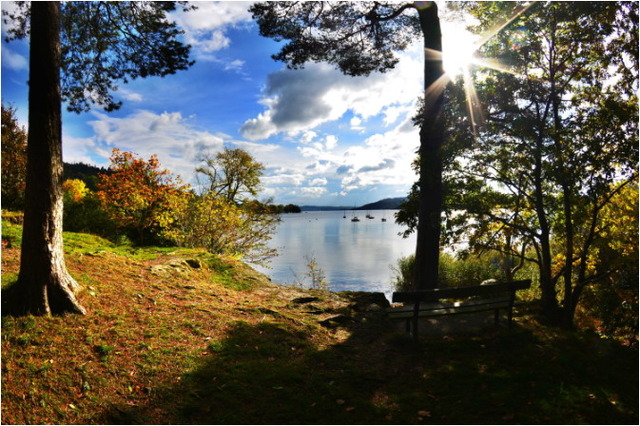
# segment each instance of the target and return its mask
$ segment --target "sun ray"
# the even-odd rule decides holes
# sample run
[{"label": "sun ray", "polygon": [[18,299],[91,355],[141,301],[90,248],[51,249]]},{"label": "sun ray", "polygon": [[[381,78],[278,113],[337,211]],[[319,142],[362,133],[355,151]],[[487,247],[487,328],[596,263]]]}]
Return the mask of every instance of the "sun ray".
[{"label": "sun ray", "polygon": [[467,110],[471,123],[471,128],[473,136],[477,136],[478,127],[484,123],[484,119],[475,87],[469,68],[468,67],[463,70],[463,81],[465,94],[465,98],[467,105]]},{"label": "sun ray", "polygon": [[442,60],[443,58],[443,53],[444,52],[429,48],[424,48],[425,60]]},{"label": "sun ray", "polygon": [[[497,23],[484,33],[480,37],[467,52],[461,44],[456,46],[454,66],[445,73],[442,78],[428,89],[425,98],[426,100],[430,91],[435,93],[438,87],[434,87],[436,83],[442,84],[442,88],[457,75],[461,74],[465,93],[465,99],[473,136],[477,136],[478,130],[484,122],[482,110],[475,86],[474,80],[470,66],[480,67],[514,75],[521,75],[496,58],[490,58],[478,57],[477,54],[481,47],[529,10],[536,3],[535,1],[518,8],[512,15]],[[425,59],[442,60],[442,53],[425,49]],[[516,33],[512,43],[514,48],[518,48],[526,38],[526,33],[520,34]]]},{"label": "sun ray", "polygon": [[505,65],[499,60],[495,58],[473,58],[472,65],[479,67],[493,69],[493,70],[514,75],[519,75],[519,73]]},{"label": "sun ray", "polygon": [[526,5],[521,7],[513,14],[502,22],[495,24],[481,36],[478,45],[478,49],[488,42],[489,40],[500,32],[506,27],[532,7],[536,2],[534,1]]}]

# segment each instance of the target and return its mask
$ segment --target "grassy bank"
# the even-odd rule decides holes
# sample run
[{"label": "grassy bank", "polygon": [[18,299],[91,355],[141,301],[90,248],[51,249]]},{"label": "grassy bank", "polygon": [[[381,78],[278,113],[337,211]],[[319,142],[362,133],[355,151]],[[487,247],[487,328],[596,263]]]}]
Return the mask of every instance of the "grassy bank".
[{"label": "grassy bank", "polygon": [[[63,318],[2,317],[2,423],[223,423],[246,424],[283,423],[561,423],[638,423],[638,352],[588,334],[563,332],[544,327],[521,311],[514,331],[498,329],[479,333],[429,337],[416,345],[385,319],[378,307],[351,296],[277,286],[242,263],[195,250],[118,247],[98,238],[82,234],[65,234],[68,269],[84,288],[79,298],[90,314]],[[2,286],[14,280],[18,272],[20,226],[3,223]]]}]

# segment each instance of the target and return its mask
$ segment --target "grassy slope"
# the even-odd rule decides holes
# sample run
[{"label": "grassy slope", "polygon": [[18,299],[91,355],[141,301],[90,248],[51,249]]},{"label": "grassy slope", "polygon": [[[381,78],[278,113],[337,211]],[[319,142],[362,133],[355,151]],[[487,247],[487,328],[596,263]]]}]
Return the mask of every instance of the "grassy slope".
[{"label": "grassy slope", "polygon": [[[296,423],[638,423],[638,352],[587,335],[547,329],[524,315],[511,333],[499,330],[476,335],[429,338],[417,345],[391,329],[382,317],[355,311],[349,301],[327,292],[312,294],[318,299],[306,304],[291,302],[306,292],[274,286],[242,263],[196,251],[169,249],[132,249],[115,247],[103,240],[81,234],[66,234],[67,265],[84,289],[80,299],[90,315],[61,318],[2,317],[2,423],[233,423],[237,424]],[[16,277],[19,260],[19,227],[3,223],[3,235],[12,238],[13,248],[2,249],[3,285]],[[338,328],[324,328],[319,321],[340,313],[352,313],[356,320],[344,320]]]}]

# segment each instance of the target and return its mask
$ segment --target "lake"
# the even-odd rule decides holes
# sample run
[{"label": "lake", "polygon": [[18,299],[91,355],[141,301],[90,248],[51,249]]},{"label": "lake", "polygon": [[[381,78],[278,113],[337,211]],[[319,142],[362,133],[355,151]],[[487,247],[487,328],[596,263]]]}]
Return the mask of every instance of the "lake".
[{"label": "lake", "polygon": [[[279,255],[270,262],[271,269],[255,267],[270,277],[274,282],[285,285],[292,285],[298,280],[310,287],[310,279],[305,275],[308,271],[306,258],[314,258],[325,274],[329,290],[336,291],[373,291],[385,293],[389,299],[393,289],[391,284],[394,274],[390,266],[395,266],[398,259],[414,252],[416,240],[415,233],[409,238],[405,239],[398,235],[405,228],[395,223],[395,210],[378,210],[369,212],[375,219],[366,219],[367,211],[323,211],[281,215],[282,219],[269,246],[278,249]],[[353,214],[359,216],[360,222],[351,222]]]}]

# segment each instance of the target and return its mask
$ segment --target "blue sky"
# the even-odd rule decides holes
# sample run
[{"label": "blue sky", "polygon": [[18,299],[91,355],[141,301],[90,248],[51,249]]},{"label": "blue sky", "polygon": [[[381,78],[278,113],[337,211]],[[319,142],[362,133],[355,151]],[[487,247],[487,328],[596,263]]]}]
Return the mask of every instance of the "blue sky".
[{"label": "blue sky", "polygon": [[[66,162],[83,162],[106,167],[112,148],[135,152],[144,158],[157,154],[162,166],[193,184],[197,155],[202,152],[216,153],[225,146],[245,149],[266,167],[260,199],[272,198],[276,203],[327,205],[360,205],[389,197],[405,196],[416,177],[410,167],[419,143],[417,130],[410,122],[416,110],[415,102],[422,89],[422,64],[421,39],[401,54],[398,66],[388,73],[356,78],[345,76],[328,64],[309,64],[302,70],[288,70],[269,56],[278,51],[278,43],[260,36],[248,12],[249,2],[198,2],[196,12],[176,13],[173,17],[185,32],[185,41],[192,45],[192,57],[197,63],[188,70],[163,78],[155,77],[134,81],[120,87],[116,96],[124,102],[120,111],[107,113],[97,108],[81,115],[65,112],[63,118],[63,155]],[[28,45],[26,41],[2,41],[2,102],[15,106],[20,124],[27,125]],[[443,43],[452,43],[461,30],[443,23]],[[3,9],[12,7],[10,2],[2,2]]]}]

